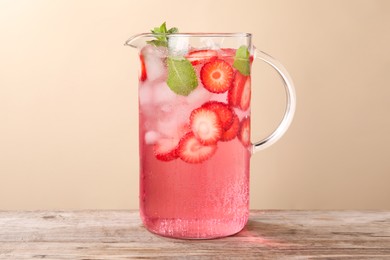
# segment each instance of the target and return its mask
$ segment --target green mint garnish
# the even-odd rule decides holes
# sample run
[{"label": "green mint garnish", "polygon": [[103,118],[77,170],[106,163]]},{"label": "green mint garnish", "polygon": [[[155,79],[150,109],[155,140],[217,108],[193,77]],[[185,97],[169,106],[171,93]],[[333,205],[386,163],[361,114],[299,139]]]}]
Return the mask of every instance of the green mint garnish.
[{"label": "green mint garnish", "polygon": [[[183,57],[174,57],[168,56],[166,60],[168,72],[167,80],[167,84],[172,91],[179,95],[188,96],[198,85],[198,80],[194,69],[190,61],[189,61]],[[167,31],[166,22],[164,22],[160,27],[156,27],[151,31],[156,39],[147,42],[147,43],[158,47],[159,46],[168,47],[168,38],[170,34],[178,33],[178,29],[174,27],[168,30]]]},{"label": "green mint garnish", "polygon": [[147,41],[148,44],[151,44],[155,46],[162,46],[167,47],[168,45],[168,40],[167,35],[175,33],[179,32],[177,31],[179,30],[175,27],[171,28],[168,30],[167,31],[166,22],[164,22],[160,27],[156,27],[152,30],[150,31],[154,34],[156,34],[155,37],[156,38],[155,40]]},{"label": "green mint garnish", "polygon": [[167,60],[168,72],[167,83],[172,91],[179,95],[187,96],[198,86],[198,82],[196,74],[191,62],[184,58],[178,58],[168,57]]},{"label": "green mint garnish", "polygon": [[249,58],[250,60],[250,55],[248,50],[246,46],[243,45],[237,49],[236,54],[234,60],[233,67],[234,67],[242,74],[246,76],[250,75],[250,63]]}]

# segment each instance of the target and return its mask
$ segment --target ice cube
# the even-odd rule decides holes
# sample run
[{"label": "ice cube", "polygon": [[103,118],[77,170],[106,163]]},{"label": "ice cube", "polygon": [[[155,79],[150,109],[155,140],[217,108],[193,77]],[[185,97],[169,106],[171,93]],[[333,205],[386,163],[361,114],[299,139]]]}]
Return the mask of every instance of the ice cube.
[{"label": "ice cube", "polygon": [[209,49],[216,50],[220,49],[221,45],[221,43],[217,42],[217,37],[211,38],[207,38],[207,37],[205,38],[201,38],[200,41],[204,49]]},{"label": "ice cube", "polygon": [[189,123],[189,120],[191,113],[194,109],[190,105],[186,104],[185,106],[181,106],[180,108],[175,111],[177,111],[176,115],[176,119],[179,124],[184,125]]},{"label": "ice cube", "polygon": [[166,74],[166,66],[164,65],[165,55],[163,50],[161,50],[161,47],[157,47],[150,45],[146,45],[141,51],[144,57],[144,60],[146,69],[147,79],[151,81],[153,81],[161,77]]},{"label": "ice cube", "polygon": [[152,85],[149,83],[141,83],[139,86],[139,102],[141,107],[151,104],[153,101],[153,92]]},{"label": "ice cube", "polygon": [[154,131],[149,131],[145,133],[145,143],[148,144],[153,144],[157,142],[157,140],[159,140],[161,136],[158,132]]},{"label": "ice cube", "polygon": [[212,95],[212,93],[205,89],[203,86],[199,85],[196,89],[189,94],[186,99],[187,103],[192,107],[198,107],[209,100]]},{"label": "ice cube", "polygon": [[175,115],[168,115],[166,116],[158,119],[157,124],[157,129],[160,134],[166,137],[172,137],[176,136],[177,129],[178,125],[178,122]]},{"label": "ice cube", "polygon": [[163,81],[153,85],[153,95],[154,103],[159,106],[164,105],[172,105],[172,104],[175,100],[177,96],[169,87],[165,81]]},{"label": "ice cube", "polygon": [[162,104],[160,108],[163,113],[171,113],[173,111],[174,107],[174,105],[172,104]]},{"label": "ice cube", "polygon": [[171,111],[166,113],[162,113],[158,115],[157,126],[157,131],[163,135],[168,137],[172,137],[177,135],[178,128],[179,128],[183,125],[188,122],[189,115],[190,113],[189,109],[186,109],[186,107],[182,106],[176,102],[172,107],[174,108]]},{"label": "ice cube", "polygon": [[143,47],[141,51],[142,55],[146,57],[147,56],[152,56],[160,58],[162,58],[166,57],[168,53],[167,52],[166,48],[161,46],[160,47],[156,46],[154,46],[149,44],[144,47]]},{"label": "ice cube", "polygon": [[166,68],[163,62],[160,58],[152,56],[148,56],[150,57],[145,58],[145,64],[147,75],[147,79],[151,81],[153,81],[162,77],[166,74]]},{"label": "ice cube", "polygon": [[172,117],[168,120],[162,120],[158,121],[157,126],[157,127],[159,134],[165,138],[174,138],[181,139],[184,135],[190,131],[191,131],[188,122],[188,118],[182,122],[181,118],[177,117]]},{"label": "ice cube", "polygon": [[189,47],[189,38],[186,36],[173,36],[168,38],[168,42],[169,54],[172,56],[183,56],[188,53]]}]

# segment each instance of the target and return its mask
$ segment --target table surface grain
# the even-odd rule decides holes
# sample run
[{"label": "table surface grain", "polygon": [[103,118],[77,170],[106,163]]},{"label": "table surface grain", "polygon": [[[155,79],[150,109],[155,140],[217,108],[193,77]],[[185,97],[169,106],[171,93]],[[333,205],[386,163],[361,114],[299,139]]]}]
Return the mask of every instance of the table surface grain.
[{"label": "table surface grain", "polygon": [[220,259],[306,259],[310,258],[321,259],[390,259],[390,211],[285,211],[279,210],[251,211],[250,219],[244,230],[234,236],[211,240],[184,240],[165,238],[150,233],[142,226],[138,211],[93,211],[0,211],[0,259],[111,259],[188,258],[201,259],[205,258]]}]

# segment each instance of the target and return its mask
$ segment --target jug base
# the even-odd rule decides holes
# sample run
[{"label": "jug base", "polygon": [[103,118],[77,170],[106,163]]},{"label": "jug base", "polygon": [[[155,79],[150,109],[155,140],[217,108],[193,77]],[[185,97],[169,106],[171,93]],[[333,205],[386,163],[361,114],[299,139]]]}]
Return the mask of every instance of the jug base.
[{"label": "jug base", "polygon": [[188,219],[148,218],[144,217],[143,220],[144,225],[148,231],[161,236],[180,239],[212,239],[230,236],[240,232],[246,224],[248,220],[248,216],[244,216],[237,219],[209,219],[205,220],[201,219]]}]

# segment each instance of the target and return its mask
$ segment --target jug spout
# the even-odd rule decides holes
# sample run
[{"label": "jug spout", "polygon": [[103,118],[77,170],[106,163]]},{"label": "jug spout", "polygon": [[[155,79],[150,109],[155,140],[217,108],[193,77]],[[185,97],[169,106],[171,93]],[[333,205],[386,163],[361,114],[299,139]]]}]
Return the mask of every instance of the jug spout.
[{"label": "jug spout", "polygon": [[125,45],[128,46],[135,48],[142,48],[142,47],[146,42],[145,43],[145,38],[147,38],[148,33],[142,33],[131,36],[125,43]]}]

